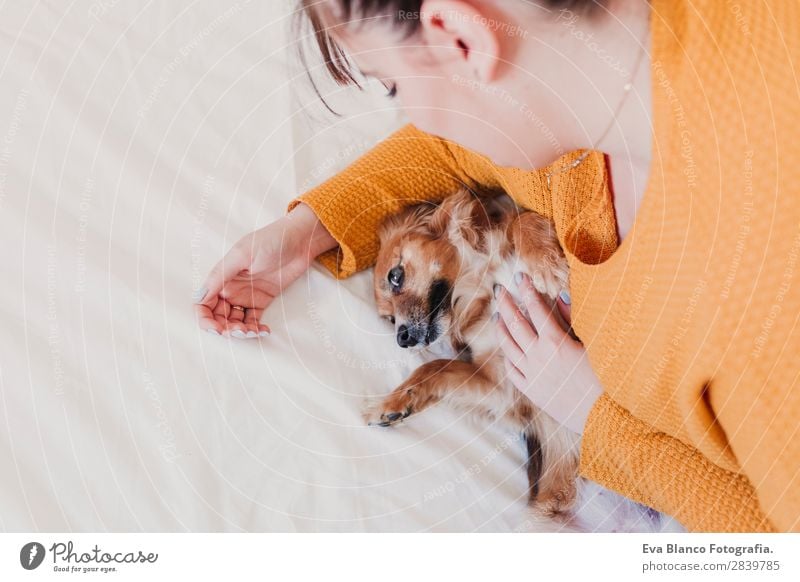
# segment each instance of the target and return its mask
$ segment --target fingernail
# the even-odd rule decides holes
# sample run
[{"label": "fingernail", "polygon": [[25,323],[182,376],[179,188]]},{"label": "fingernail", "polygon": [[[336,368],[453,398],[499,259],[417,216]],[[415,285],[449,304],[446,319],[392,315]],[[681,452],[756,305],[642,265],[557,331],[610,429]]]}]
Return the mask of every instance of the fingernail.
[{"label": "fingernail", "polygon": [[207,288],[203,287],[198,289],[193,292],[193,299],[195,303],[197,303],[203,300],[208,292]]},{"label": "fingernail", "polygon": [[258,335],[261,337],[268,337],[270,334],[270,332],[266,331],[260,331]]},{"label": "fingernail", "polygon": [[246,333],[246,337],[249,338],[253,338],[258,337],[258,334],[256,332],[252,331],[249,331]]},{"label": "fingernail", "polygon": [[502,285],[496,283],[493,287],[493,295],[495,299],[499,296]]},{"label": "fingernail", "polygon": [[207,331],[207,332],[217,336],[221,335],[216,330],[212,328],[209,328],[205,330]]},{"label": "fingernail", "polygon": [[523,277],[523,273],[518,271],[514,275],[514,281],[517,286],[518,286],[522,283]]},{"label": "fingernail", "polygon": [[499,312],[494,312],[491,317],[491,322],[495,323],[498,321],[499,317]]},{"label": "fingernail", "polygon": [[569,292],[565,289],[563,289],[559,294],[559,296],[564,304],[569,305],[571,304],[571,298]]},{"label": "fingernail", "polygon": [[246,337],[244,333],[240,330],[236,329],[231,332],[231,336],[238,338],[244,338]]},{"label": "fingernail", "polygon": [[545,289],[545,282],[543,277],[540,271],[535,271],[533,278],[534,287],[539,290]]}]

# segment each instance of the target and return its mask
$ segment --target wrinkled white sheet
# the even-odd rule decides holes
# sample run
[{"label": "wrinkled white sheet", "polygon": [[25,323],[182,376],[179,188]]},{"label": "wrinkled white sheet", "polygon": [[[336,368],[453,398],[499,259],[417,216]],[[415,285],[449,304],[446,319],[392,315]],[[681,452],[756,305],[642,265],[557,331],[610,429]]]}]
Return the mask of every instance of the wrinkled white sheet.
[{"label": "wrinkled white sheet", "polygon": [[318,266],[294,284],[264,317],[274,334],[260,341],[228,340],[202,332],[195,324],[190,298],[206,272],[240,236],[282,215],[289,199],[336,171],[402,122],[380,90],[365,93],[322,86],[347,116],[334,118],[318,103],[295,59],[286,2],[52,0],[3,3],[0,21],[0,229],[3,279],[0,291],[0,526],[3,530],[84,531],[507,531],[542,528],[526,516],[523,444],[497,427],[464,418],[444,408],[431,409],[395,430],[365,427],[359,413],[365,396],[386,393],[418,364],[393,343],[392,331],[374,312],[369,272],[339,283]]}]

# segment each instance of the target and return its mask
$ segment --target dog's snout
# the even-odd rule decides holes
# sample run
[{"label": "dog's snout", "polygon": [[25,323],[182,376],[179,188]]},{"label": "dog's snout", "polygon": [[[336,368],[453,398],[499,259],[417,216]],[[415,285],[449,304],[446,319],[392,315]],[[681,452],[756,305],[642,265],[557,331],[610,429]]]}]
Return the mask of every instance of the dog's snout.
[{"label": "dog's snout", "polygon": [[398,328],[397,335],[397,341],[399,346],[405,348],[415,346],[418,342],[409,329],[407,325],[402,325]]},{"label": "dog's snout", "polygon": [[406,325],[400,325],[397,331],[397,342],[399,346],[405,348],[412,347],[418,344],[420,340],[419,339],[415,329],[410,328]]}]

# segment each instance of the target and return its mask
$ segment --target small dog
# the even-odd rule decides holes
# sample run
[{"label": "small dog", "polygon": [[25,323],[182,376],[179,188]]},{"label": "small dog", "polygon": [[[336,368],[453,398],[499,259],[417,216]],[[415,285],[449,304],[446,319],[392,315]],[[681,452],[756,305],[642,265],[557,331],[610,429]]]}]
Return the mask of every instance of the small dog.
[{"label": "small dog", "polygon": [[[538,214],[518,208],[505,194],[493,192],[477,194],[464,189],[446,198],[441,205],[415,205],[388,219],[379,230],[380,248],[374,272],[374,289],[378,312],[395,326],[397,343],[404,348],[425,350],[446,356],[421,365],[410,377],[378,404],[365,412],[368,423],[389,427],[442,400],[490,418],[501,419],[524,436],[528,454],[529,505],[544,516],[568,518],[580,504],[578,488],[579,435],[567,430],[537,407],[508,381],[490,317],[496,309],[493,288],[498,282],[513,292],[512,277],[517,270],[530,273],[535,287],[553,308],[558,292],[568,287],[568,265],[551,221]],[[606,497],[615,497],[613,493],[603,490]]]}]

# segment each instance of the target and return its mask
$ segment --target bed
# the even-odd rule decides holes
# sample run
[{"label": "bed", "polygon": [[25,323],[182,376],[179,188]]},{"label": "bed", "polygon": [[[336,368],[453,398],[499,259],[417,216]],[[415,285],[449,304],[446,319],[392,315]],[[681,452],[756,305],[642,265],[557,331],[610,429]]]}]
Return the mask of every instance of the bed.
[{"label": "bed", "polygon": [[283,215],[288,201],[341,168],[404,122],[380,89],[340,89],[325,82],[320,71],[312,71],[324,96],[341,117],[330,114],[318,99],[296,55],[296,35],[290,27],[293,2],[137,1],[50,1],[4,4],[0,29],[0,214],[3,255],[0,350],[0,527],[5,531],[367,531],[542,531],[560,528],[532,518],[525,509],[524,443],[501,427],[437,406],[390,430],[366,426],[360,413],[365,402],[388,392],[421,362],[395,344],[391,327],[375,315],[369,271],[338,283],[317,264],[269,308],[263,319],[273,329],[270,337],[252,341],[222,339],[197,329],[190,299],[209,269],[239,237]]}]

